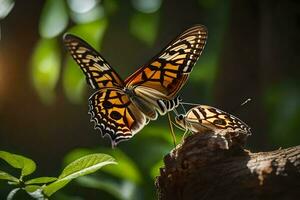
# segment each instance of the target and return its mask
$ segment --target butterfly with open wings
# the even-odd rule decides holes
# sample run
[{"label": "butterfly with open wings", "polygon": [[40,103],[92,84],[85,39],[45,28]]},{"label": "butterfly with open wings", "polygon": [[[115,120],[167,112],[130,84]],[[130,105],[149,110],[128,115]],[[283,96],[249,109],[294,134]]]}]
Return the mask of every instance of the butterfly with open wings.
[{"label": "butterfly with open wings", "polygon": [[[172,41],[156,56],[123,81],[119,76],[98,52],[83,40],[76,36],[69,34],[65,34],[63,39],[65,45],[86,76],[87,83],[94,89],[97,90],[89,99],[89,103],[91,118],[95,123],[95,128],[99,129],[104,137],[106,134],[110,137],[113,147],[120,142],[129,139],[138,132],[151,120],[155,120],[159,114],[163,115],[178,106],[179,102],[177,95],[179,91],[185,83],[195,63],[203,51],[207,38],[207,30],[205,26],[200,25],[196,25],[182,33]],[[173,106],[168,109],[162,101],[170,101]]]}]

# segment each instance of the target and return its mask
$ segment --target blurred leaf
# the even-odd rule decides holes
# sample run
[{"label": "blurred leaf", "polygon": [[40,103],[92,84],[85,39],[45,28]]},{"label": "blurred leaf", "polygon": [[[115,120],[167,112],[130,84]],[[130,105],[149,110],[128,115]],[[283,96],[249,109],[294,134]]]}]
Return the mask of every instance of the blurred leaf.
[{"label": "blurred leaf", "polygon": [[95,189],[102,190],[107,192],[118,199],[119,199],[123,200],[124,198],[121,193],[120,191],[120,187],[115,181],[106,179],[105,180],[103,179],[100,180],[94,177],[90,176],[84,176],[86,177],[81,177],[77,179],[77,182],[83,187],[93,188]]},{"label": "blurred leaf", "polygon": [[36,165],[34,161],[30,159],[20,155],[14,154],[8,152],[2,151],[0,151],[0,157],[13,167],[19,169],[21,169],[21,177],[28,175],[34,172],[36,168]]},{"label": "blurred leaf", "polygon": [[155,12],[161,7],[162,1],[163,0],[150,0],[152,1],[146,0],[131,0],[134,8],[141,12],[146,13],[151,13]]},{"label": "blurred leaf", "polygon": [[20,189],[21,188],[16,188],[12,190],[11,190],[7,197],[7,200],[13,200],[13,199],[15,195]]},{"label": "blurred leaf", "polygon": [[107,192],[116,198],[122,200],[131,200],[135,199],[133,194],[134,194],[136,187],[135,185],[127,181],[123,182],[120,184],[118,184],[114,181],[107,179],[98,179],[94,177],[88,176],[77,179],[77,181],[81,186],[105,191]]},{"label": "blurred leaf", "polygon": [[109,15],[114,15],[112,14],[116,13],[119,8],[119,6],[117,0],[110,0],[108,1],[103,1],[103,3],[102,3],[105,10],[105,13]]},{"label": "blurred leaf", "polygon": [[102,19],[94,22],[83,24],[81,24],[71,27],[67,32],[74,34],[80,37],[86,41],[97,50],[98,50],[102,43],[101,43],[108,24],[106,19],[104,18]]},{"label": "blurred leaf", "polygon": [[60,55],[59,48],[56,40],[52,39],[41,39],[35,48],[32,59],[32,69],[31,73],[32,73],[33,84],[39,95],[44,103],[50,103],[53,101],[55,93],[54,92],[55,87],[58,81],[60,69],[60,59],[61,61]]},{"label": "blurred leaf", "polygon": [[269,118],[270,138],[277,144],[281,146],[286,147],[290,146],[297,145],[300,138],[299,134],[297,132],[300,128],[300,104],[299,106],[300,98],[300,94],[298,90],[297,81],[296,83],[290,82],[286,82],[275,85],[273,85],[266,89],[264,99],[265,103],[265,107],[267,108]]},{"label": "blurred leaf", "polygon": [[0,170],[0,179],[4,180],[13,181],[11,182],[16,182],[16,183],[20,181],[15,177],[7,173]]},{"label": "blurred leaf", "polygon": [[[141,183],[142,181],[142,175],[141,175],[139,170],[135,163],[123,152],[119,149],[105,149],[107,150],[102,149],[99,151],[107,153],[113,156],[118,159],[118,165],[116,165],[108,167],[104,167],[102,170],[110,174],[123,179],[125,180],[129,180],[135,183]],[[124,169],[126,169],[126,171],[124,174]]]},{"label": "blurred leaf", "polygon": [[77,104],[82,102],[85,96],[84,95],[84,91],[86,84],[86,78],[85,78],[83,73],[80,68],[74,60],[70,57],[68,57],[66,61],[66,66],[64,70],[64,76],[63,83],[65,92],[67,97],[72,103]]},{"label": "blurred leaf", "polygon": [[202,81],[206,83],[207,84],[213,84],[215,80],[217,69],[217,59],[213,57],[204,56],[206,57],[201,57],[197,64],[194,66],[193,71],[193,72],[190,78],[191,82],[196,83],[200,81]]},{"label": "blurred leaf", "polygon": [[67,0],[68,4],[71,10],[71,19],[77,23],[86,23],[98,20],[104,17],[104,10],[102,6],[99,2],[98,0],[88,0],[84,1],[80,0]]},{"label": "blurred leaf", "polygon": [[160,167],[161,169],[164,165],[163,160],[161,160],[155,164],[152,168],[150,172],[151,177],[154,179],[158,176],[160,175]]},{"label": "blurred leaf", "polygon": [[83,13],[87,12],[91,10],[99,3],[98,0],[84,0],[86,1],[78,0],[67,0],[67,2],[72,11],[79,13]]},{"label": "blurred leaf", "polygon": [[83,148],[76,148],[78,149],[74,149],[70,152],[65,155],[64,159],[64,163],[70,163],[80,158],[81,157],[86,156],[86,155],[95,153],[96,152],[89,149]]},{"label": "blurred leaf", "polygon": [[72,12],[71,14],[72,20],[76,22],[77,23],[87,23],[98,20],[104,17],[104,10],[102,6],[100,5],[98,5],[90,11],[85,13],[76,13]]},{"label": "blurred leaf", "polygon": [[39,31],[41,36],[47,38],[51,38],[56,36],[63,32],[66,27],[68,23],[68,18],[66,6],[64,1],[58,0],[47,0],[42,11],[41,18],[40,16]]},{"label": "blurred leaf", "polygon": [[137,38],[145,43],[150,46],[153,45],[158,33],[159,17],[159,13],[146,14],[138,12],[136,12],[132,17],[130,21],[130,32]]},{"label": "blurred leaf", "polygon": [[[65,68],[63,74],[63,82],[64,90],[68,99],[73,103],[78,103],[82,102],[84,96],[83,96],[86,83],[86,79],[83,73],[80,68],[74,60],[68,55]],[[68,32],[80,36],[96,49],[98,49],[101,44],[102,39],[107,26],[107,21],[104,19],[99,21],[87,24],[83,24],[77,25],[71,28]]]},{"label": "blurred leaf", "polygon": [[[159,126],[155,125],[147,126],[142,130],[142,133],[139,137],[146,140],[152,139],[161,139],[161,140],[166,142],[169,144],[173,145],[174,142],[171,133],[170,129],[168,125],[169,122],[167,120],[165,126]],[[183,135],[181,134],[184,133],[180,130],[176,129],[176,127],[173,127],[175,132],[176,140],[177,142],[181,140]],[[179,133],[179,134],[176,133],[180,132]]]},{"label": "blurred leaf", "polygon": [[15,4],[16,3],[12,0],[1,0],[0,3],[0,20],[4,18],[10,13],[13,8]]},{"label": "blurred leaf", "polygon": [[36,178],[29,180],[25,182],[26,185],[33,184],[44,184],[52,182],[58,179],[55,177],[39,177],[37,178]]},{"label": "blurred leaf", "polygon": [[[141,175],[139,170],[135,163],[123,152],[119,149],[111,149],[101,148],[94,151],[91,151],[87,149],[76,149],[72,151],[65,156],[65,162],[69,162],[85,155],[89,154],[93,152],[102,152],[111,155],[116,158],[117,158],[118,162],[118,165],[114,165],[102,168],[102,171],[106,171],[105,172],[117,177],[125,180],[129,180],[135,183],[141,183],[142,179],[142,175]],[[124,169],[126,169],[126,173],[124,173]]]},{"label": "blurred leaf", "polygon": [[102,167],[106,165],[114,164],[118,164],[117,163],[114,158],[108,155],[104,154],[92,154],[83,157],[71,163],[67,166],[65,168],[61,174],[56,181],[47,186],[43,188],[43,192],[48,196],[50,196],[57,191],[63,187],[72,180],[81,176],[83,176],[94,172],[98,170]]}]

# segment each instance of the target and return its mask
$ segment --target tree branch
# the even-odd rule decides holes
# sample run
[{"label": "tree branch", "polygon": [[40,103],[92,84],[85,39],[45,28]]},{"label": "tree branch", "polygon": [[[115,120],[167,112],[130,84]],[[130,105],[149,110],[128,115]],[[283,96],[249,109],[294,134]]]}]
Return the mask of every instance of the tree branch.
[{"label": "tree branch", "polygon": [[294,199],[300,198],[300,146],[299,146],[267,152],[253,153],[247,150],[243,149],[243,144],[247,136],[239,135],[234,136],[230,133],[226,133],[223,137],[210,132],[201,134],[194,134],[185,139],[186,140],[164,158],[165,167],[161,169],[160,174],[156,181],[156,185],[158,192],[159,200],[181,200],[208,199],[212,200],[217,199]]}]

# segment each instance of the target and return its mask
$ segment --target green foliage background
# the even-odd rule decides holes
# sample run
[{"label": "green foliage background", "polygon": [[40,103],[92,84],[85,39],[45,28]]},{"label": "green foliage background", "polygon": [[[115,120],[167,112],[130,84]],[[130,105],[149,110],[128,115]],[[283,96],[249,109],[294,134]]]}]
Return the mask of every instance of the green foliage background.
[{"label": "green foliage background", "polygon": [[[282,10],[283,19],[290,20],[275,24],[277,18],[272,9],[272,5],[258,5],[243,1],[190,0],[192,1],[149,0],[91,0],[87,1],[71,0],[21,1],[5,0],[0,2],[2,9],[0,15],[1,34],[0,47],[0,149],[29,156],[39,163],[36,175],[55,176],[66,165],[77,158],[92,153],[107,153],[117,159],[118,165],[104,167],[101,171],[90,176],[81,178],[67,186],[64,190],[54,195],[52,199],[120,199],[125,200],[154,199],[155,195],[154,179],[163,163],[162,159],[173,147],[166,117],[161,117],[156,121],[152,122],[131,140],[120,144],[117,149],[111,149],[108,139],[102,139],[89,121],[87,100],[92,91],[87,86],[84,75],[63,47],[62,36],[65,32],[73,33],[81,37],[97,49],[124,79],[163,48],[168,42],[185,29],[195,24],[203,24],[208,27],[209,35],[206,47],[181,94],[185,101],[215,106],[238,116],[252,127],[253,134],[247,146],[252,150],[267,150],[299,144],[300,138],[298,131],[300,127],[300,96],[299,61],[293,58],[299,56],[299,48],[292,48],[291,44],[299,46],[299,40],[285,40],[270,44],[272,48],[268,49],[266,38],[253,36],[253,40],[243,39],[243,24],[260,28],[251,30],[251,34],[264,33],[265,25],[284,27],[286,22],[300,32],[299,25],[293,25],[293,15],[287,15],[289,10]],[[11,188],[0,181],[0,199],[4,199]],[[277,33],[270,33],[275,38],[296,38],[293,34],[288,37],[279,28]],[[0,161],[0,168],[15,173],[5,163]],[[238,106],[249,97],[253,101],[243,107]],[[264,14],[275,18],[266,24]],[[278,58],[268,54],[269,50],[276,51]],[[260,14],[255,13],[254,6],[261,6]],[[249,52],[247,57],[239,57],[242,51]],[[248,21],[242,16],[257,16]],[[252,45],[257,45],[257,51],[252,51]],[[243,63],[258,63],[250,67]],[[179,141],[182,133],[176,130]],[[289,33],[295,30],[281,29]],[[26,198],[20,194],[18,198]],[[281,46],[290,47],[285,49]]]}]

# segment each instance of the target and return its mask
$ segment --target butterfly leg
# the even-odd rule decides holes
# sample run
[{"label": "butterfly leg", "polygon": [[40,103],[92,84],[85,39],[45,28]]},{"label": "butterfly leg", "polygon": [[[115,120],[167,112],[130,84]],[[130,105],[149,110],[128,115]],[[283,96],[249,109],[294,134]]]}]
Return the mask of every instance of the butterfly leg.
[{"label": "butterfly leg", "polygon": [[175,149],[176,147],[176,138],[173,127],[170,114],[168,111],[168,118],[170,130],[171,135],[173,140],[174,146]]},{"label": "butterfly leg", "polygon": [[182,143],[183,143],[185,138],[186,138],[189,133],[190,133],[192,132],[188,129],[185,129],[185,133],[184,131],[182,138]]}]

